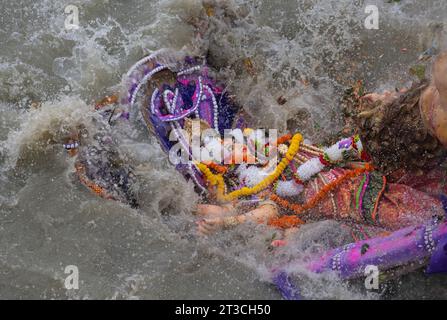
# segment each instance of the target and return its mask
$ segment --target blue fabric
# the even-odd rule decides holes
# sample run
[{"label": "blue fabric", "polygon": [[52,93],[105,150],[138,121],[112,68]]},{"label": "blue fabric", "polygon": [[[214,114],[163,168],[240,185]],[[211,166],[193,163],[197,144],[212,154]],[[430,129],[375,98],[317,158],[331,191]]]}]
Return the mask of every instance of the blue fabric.
[{"label": "blue fabric", "polygon": [[284,299],[289,300],[302,300],[299,290],[290,280],[286,272],[280,272],[274,277],[273,281],[274,283],[277,287],[281,294]]},{"label": "blue fabric", "polygon": [[446,217],[447,219],[447,196],[445,195],[441,195],[440,197],[443,207],[443,208],[445,212]]},{"label": "blue fabric", "polygon": [[443,273],[447,273],[447,236],[439,241],[435,250],[431,257],[429,265],[426,272],[429,274]]},{"label": "blue fabric", "polygon": [[[447,237],[443,237],[445,238],[440,239],[432,256],[428,267],[426,272],[429,274],[442,273],[447,273]],[[441,194],[440,198],[447,220],[447,196]]]}]

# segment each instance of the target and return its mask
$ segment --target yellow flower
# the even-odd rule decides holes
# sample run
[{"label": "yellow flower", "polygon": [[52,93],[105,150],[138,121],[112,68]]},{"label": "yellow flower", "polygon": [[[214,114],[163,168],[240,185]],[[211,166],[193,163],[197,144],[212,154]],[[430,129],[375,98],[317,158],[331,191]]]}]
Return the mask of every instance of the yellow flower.
[{"label": "yellow flower", "polygon": [[299,146],[303,139],[302,134],[297,133],[293,137],[290,145],[285,157],[281,161],[272,173],[252,188],[244,187],[241,189],[232,192],[226,195],[224,193],[225,187],[225,183],[221,175],[214,175],[208,167],[204,164],[200,163],[196,163],[198,169],[205,175],[206,179],[210,181],[211,185],[218,185],[217,190],[217,199],[224,201],[230,201],[243,196],[249,196],[260,192],[265,189],[275,181],[282,173],[285,169],[289,163],[295,156],[299,150]]}]

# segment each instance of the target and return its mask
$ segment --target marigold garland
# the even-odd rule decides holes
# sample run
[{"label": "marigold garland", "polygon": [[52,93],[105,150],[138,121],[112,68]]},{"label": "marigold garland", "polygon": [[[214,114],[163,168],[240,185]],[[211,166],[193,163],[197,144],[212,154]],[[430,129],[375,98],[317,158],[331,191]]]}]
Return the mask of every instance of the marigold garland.
[{"label": "marigold garland", "polygon": [[[214,174],[207,165],[198,162],[197,166],[201,171],[212,186],[217,186],[217,196],[219,201],[231,201],[243,196],[247,196],[259,193],[277,180],[298,152],[300,143],[302,142],[302,137],[299,133],[293,136],[293,137],[287,152],[285,156],[278,165],[272,174],[258,184],[251,188],[245,187],[225,195],[225,183],[222,174]],[[362,167],[353,169],[348,171],[338,178],[322,187],[321,190],[304,205],[293,204],[275,194],[270,194],[270,199],[274,201],[284,208],[294,211],[296,215],[289,215],[276,218],[270,219],[268,223],[269,225],[285,229],[297,226],[304,223],[297,215],[301,214],[317,205],[326,195],[348,179],[354,178],[366,172],[374,170],[371,164],[367,163]],[[212,164],[210,167],[219,172],[217,164]],[[280,138],[284,142],[291,139],[286,136]]]},{"label": "marigold garland", "polygon": [[[297,216],[312,208],[316,206],[326,195],[348,179],[351,179],[360,175],[366,172],[374,170],[373,166],[367,162],[362,168],[358,168],[348,171],[343,175],[331,182],[322,187],[320,191],[305,204],[303,205],[296,204],[292,204],[288,201],[280,197],[275,194],[270,194],[270,199],[275,202],[282,207],[286,209],[292,210]],[[290,228],[290,218],[285,219],[282,217],[280,218],[272,218],[269,224],[285,228]],[[297,223],[297,225],[301,223]]]},{"label": "marigold garland", "polygon": [[197,166],[202,172],[211,185],[217,185],[217,196],[219,201],[230,201],[245,196],[256,194],[265,189],[275,181],[276,181],[298,152],[300,144],[303,139],[302,134],[296,133],[292,138],[287,153],[272,173],[259,183],[252,188],[246,187],[234,191],[228,194],[224,194],[225,184],[222,175],[214,175],[207,166],[201,163],[197,163]]},{"label": "marigold garland", "polygon": [[295,215],[287,215],[277,218],[273,218],[269,220],[268,225],[275,227],[280,228],[286,229],[298,226],[299,225],[304,224],[304,221],[303,221]]},{"label": "marigold garland", "polygon": [[225,174],[227,172],[228,168],[225,166],[220,165],[214,162],[205,163],[205,165],[207,165],[207,167],[221,174]]},{"label": "marigold garland", "polygon": [[209,181],[210,185],[214,186],[215,185],[218,183],[217,176],[218,175],[214,175],[208,167],[208,166],[202,163],[197,163],[196,165],[199,170],[204,174],[206,179]]},{"label": "marigold garland", "polygon": [[292,135],[291,134],[287,134],[277,139],[277,145],[283,144],[288,141],[292,138]]}]

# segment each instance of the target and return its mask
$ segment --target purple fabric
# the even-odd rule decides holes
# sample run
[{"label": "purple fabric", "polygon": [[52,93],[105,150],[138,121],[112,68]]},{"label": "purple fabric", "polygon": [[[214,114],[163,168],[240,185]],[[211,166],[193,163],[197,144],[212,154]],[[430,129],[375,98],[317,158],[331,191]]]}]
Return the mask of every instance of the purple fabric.
[{"label": "purple fabric", "polygon": [[443,240],[439,242],[434,253],[433,254],[430,260],[430,262],[426,272],[428,274],[443,273],[447,273],[447,238],[444,238]]},{"label": "purple fabric", "polygon": [[200,91],[198,79],[195,79],[195,89],[193,93],[193,104],[191,108],[185,108],[182,97],[180,97],[176,100],[176,104],[174,108],[174,112],[172,114],[168,113],[169,114],[164,114],[161,112],[162,108],[168,108],[164,105],[164,101],[162,95],[164,94],[160,91],[154,100],[154,105],[155,115],[157,116],[158,120],[163,122],[174,121],[182,119],[190,115],[198,109],[201,103],[197,103],[197,97]]},{"label": "purple fabric", "polygon": [[[421,226],[406,228],[395,232],[389,236],[360,241],[343,248],[332,250],[309,263],[308,268],[313,271],[319,273],[333,269],[334,261],[338,253],[340,267],[338,271],[343,279],[348,279],[363,276],[366,265],[374,265],[384,271],[391,268],[414,262],[421,261],[428,259],[432,256],[424,244],[424,232],[427,226],[423,225]],[[444,222],[439,225],[434,227],[433,234],[433,240],[439,246],[447,240],[447,223]],[[366,244],[370,248],[362,255],[362,248]],[[441,259],[439,263],[446,261]]]},{"label": "purple fabric", "polygon": [[447,220],[447,196],[445,195],[441,195],[440,198],[443,206],[444,212],[445,210],[445,216]]},{"label": "purple fabric", "polygon": [[[447,273],[447,239],[443,239],[443,240],[439,242],[432,257],[431,257],[429,265],[427,269],[427,274],[442,273]],[[441,194],[440,198],[445,212],[445,218],[447,221],[447,196]]]},{"label": "purple fabric", "polygon": [[205,100],[202,100],[202,104],[207,104],[207,108],[200,108],[199,115],[200,113],[200,118],[204,120],[208,123],[209,123],[212,128],[214,128],[214,111],[213,104],[211,96],[208,91],[209,90],[204,89],[203,95],[206,97]]},{"label": "purple fabric", "polygon": [[302,300],[299,290],[290,280],[286,272],[280,272],[274,276],[273,281],[273,282],[277,287],[281,294],[284,299],[289,300]]},{"label": "purple fabric", "polygon": [[[208,123],[211,128],[215,128],[215,110],[212,96],[213,94],[217,105],[217,129],[222,136],[225,129],[240,128],[245,128],[245,122],[243,118],[238,115],[240,110],[238,106],[231,102],[227,93],[224,93],[223,87],[219,86],[208,74],[207,67],[199,64],[195,58],[187,57],[183,63],[178,63],[183,65],[182,70],[190,70],[192,67],[201,66],[201,69],[178,76],[176,85],[173,89],[167,84],[163,85],[161,91],[155,96],[153,108],[154,112],[151,111],[151,97],[147,98],[146,106],[143,110],[148,127],[150,127],[162,146],[163,149],[167,154],[177,141],[169,141],[169,135],[172,129],[171,125],[176,122],[180,128],[183,128],[186,118],[196,119],[198,113],[199,118]],[[192,178],[195,183],[203,189],[205,185],[202,174],[193,166],[191,171],[188,165],[178,165],[177,168],[187,179]],[[143,78],[137,69],[131,76],[128,81],[129,85],[128,96],[132,96],[137,87],[137,83]],[[171,113],[164,100],[163,91],[167,89],[171,91],[167,95],[167,99],[171,105],[173,101],[173,94],[178,88],[178,98]],[[143,74],[145,75],[154,70],[144,65],[139,67],[144,70]],[[155,57],[152,61],[156,67],[161,66]],[[203,84],[200,88],[199,81]],[[235,119],[239,120],[235,125]],[[206,89],[208,86],[211,92]],[[190,154],[192,150],[188,150]]]},{"label": "purple fabric", "polygon": [[[331,250],[312,260],[307,264],[307,268],[312,272],[319,273],[330,271],[338,272],[339,276],[343,279],[350,279],[364,276],[364,271],[367,265],[372,265],[377,266],[380,271],[385,271],[389,269],[413,263],[418,263],[430,260],[427,271],[428,274],[447,272],[447,221],[438,224],[434,223],[401,229],[386,237],[380,237],[361,241]],[[297,288],[291,283],[287,273],[283,271],[273,270],[273,282],[281,293],[284,298],[291,300],[301,299]],[[433,252],[429,249],[425,239],[427,228],[431,229],[433,242],[436,244],[436,248]],[[294,265],[301,265],[302,261],[298,261],[288,264],[287,269],[294,269]]]}]

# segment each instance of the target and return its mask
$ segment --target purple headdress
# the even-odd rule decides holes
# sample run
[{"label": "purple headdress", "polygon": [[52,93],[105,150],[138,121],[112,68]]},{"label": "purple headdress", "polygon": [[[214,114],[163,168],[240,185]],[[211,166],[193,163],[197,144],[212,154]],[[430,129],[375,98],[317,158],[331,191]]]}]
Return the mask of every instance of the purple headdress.
[{"label": "purple headdress", "polygon": [[[136,104],[138,96],[152,78],[158,73],[164,70],[169,70],[175,74],[176,80],[174,85],[165,83],[151,92],[143,101],[142,112],[147,125],[156,136],[165,152],[169,152],[175,143],[180,142],[183,150],[187,152],[192,160],[191,150],[189,141],[182,132],[186,119],[199,119],[206,122],[210,128],[214,128],[222,137],[225,129],[230,129],[235,127],[242,128],[246,125],[239,113],[240,108],[231,102],[223,86],[218,85],[210,76],[208,69],[205,64],[200,58],[196,58],[181,56],[177,53],[173,53],[163,50],[150,55],[140,60],[130,68],[126,76],[126,83],[127,91],[123,102],[131,107]],[[178,164],[176,168],[186,177],[193,180],[202,193],[206,191],[204,180],[201,173],[191,161],[187,164]],[[168,139],[172,131],[178,140],[174,142]]]}]

